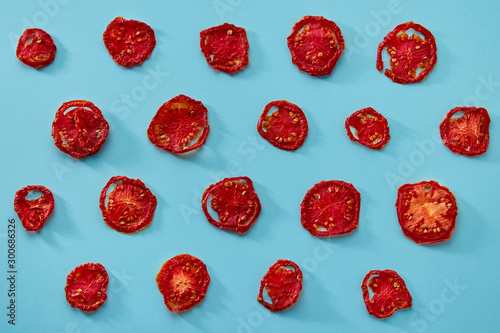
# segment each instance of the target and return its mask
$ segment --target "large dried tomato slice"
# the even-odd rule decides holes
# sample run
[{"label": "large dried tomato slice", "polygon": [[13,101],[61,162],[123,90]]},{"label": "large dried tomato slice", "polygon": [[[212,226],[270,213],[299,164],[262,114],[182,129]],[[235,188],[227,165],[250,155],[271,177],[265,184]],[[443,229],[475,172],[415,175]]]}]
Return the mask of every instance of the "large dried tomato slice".
[{"label": "large dried tomato slice", "polygon": [[207,109],[202,103],[184,95],[180,95],[173,98],[161,106],[153,118],[147,131],[149,140],[157,147],[166,151],[174,153],[183,153],[191,151],[199,147],[205,143],[210,129],[207,117]]},{"label": "large dried tomato slice", "polygon": [[452,192],[447,188],[434,181],[423,181],[415,184],[405,184],[398,189],[398,192],[396,204],[398,219],[404,234],[418,244],[425,244],[441,242],[450,238],[454,229],[458,210],[456,200]]},{"label": "large dried tomato slice", "polygon": [[[437,60],[435,39],[431,32],[422,26],[411,21],[399,25],[386,36],[378,46],[376,67],[381,72],[384,68],[384,64],[382,58],[382,52],[385,48],[390,56],[390,68],[385,69],[385,75],[390,78],[393,82],[401,84],[421,82],[427,76],[434,66]],[[409,35],[411,29],[413,33]]]},{"label": "large dried tomato slice", "polygon": [[16,51],[17,58],[22,62],[27,65],[34,68],[40,68],[49,65],[55,58],[56,49],[57,49],[51,36],[43,30],[35,28],[31,28],[24,31],[19,40]]},{"label": "large dried tomato slice", "polygon": [[[54,208],[54,198],[52,192],[44,186],[38,185],[27,186],[15,192],[14,209],[18,215],[24,227],[27,231],[37,231],[41,229]],[[28,199],[27,196],[33,192],[40,192],[41,196],[34,199]]]},{"label": "large dried tomato slice", "polygon": [[314,185],[306,194],[301,204],[301,220],[303,227],[307,230],[314,236],[328,236],[348,233],[357,228],[358,226],[360,206],[360,193],[356,190],[352,184],[341,181],[333,180],[328,181],[323,181]]},{"label": "large dried tomato slice", "polygon": [[388,123],[386,119],[379,113],[372,108],[368,107],[357,111],[347,118],[345,125],[348,135],[351,140],[359,143],[372,149],[382,149],[387,143],[390,138]]},{"label": "large dried tomato slice", "polygon": [[65,288],[66,298],[71,306],[87,312],[94,311],[103,305],[107,297],[106,291],[109,279],[108,275],[104,267],[98,263],[86,263],[75,268],[67,277],[67,283]]},{"label": "large dried tomato slice", "polygon": [[288,46],[292,56],[292,62],[301,70],[313,76],[322,76],[331,74],[345,46],[344,40],[339,27],[332,21],[330,21],[321,16],[306,16],[295,24],[290,35],[287,39]]},{"label": "large dried tomato slice", "polygon": [[109,23],[103,35],[103,40],[106,47],[115,62],[120,65],[126,67],[130,67],[136,65],[141,65],[145,60],[149,58],[155,48],[156,42],[154,31],[150,26],[142,22],[134,20],[127,20],[122,17],[118,17]]},{"label": "large dried tomato slice", "polygon": [[112,228],[120,232],[128,234],[134,233],[142,230],[151,224],[157,204],[156,196],[150,191],[140,179],[132,179],[122,176],[116,176],[111,178],[103,189],[100,195],[100,208],[102,212],[105,223]]},{"label": "large dried tomato slice", "polygon": [[391,316],[396,310],[412,307],[412,297],[405,284],[404,280],[393,270],[372,270],[365,277],[362,284],[363,297],[368,313],[378,318],[385,318]]},{"label": "large dried tomato slice", "polygon": [[440,125],[440,132],[443,143],[453,152],[461,155],[474,156],[485,153],[489,144],[489,130],[490,118],[486,109],[474,107],[457,107],[450,110]]},{"label": "large dried tomato slice", "polygon": [[248,52],[249,46],[245,29],[240,27],[237,27],[232,24],[224,23],[224,24],[204,30],[200,32],[200,41],[201,49],[209,65],[214,69],[231,74],[244,68],[249,64]]},{"label": "large dried tomato slice", "polygon": [[187,310],[199,303],[204,299],[210,282],[210,277],[205,264],[199,259],[188,254],[182,254],[172,258],[165,262],[156,277],[156,281],[159,289],[164,298],[165,303],[170,311],[180,311]]},{"label": "large dried tomato slice", "polygon": [[296,150],[303,144],[308,132],[308,124],[305,116],[302,110],[296,105],[284,100],[279,101],[274,101],[267,104],[258,122],[257,128],[260,135],[269,142],[276,147],[285,150]]}]

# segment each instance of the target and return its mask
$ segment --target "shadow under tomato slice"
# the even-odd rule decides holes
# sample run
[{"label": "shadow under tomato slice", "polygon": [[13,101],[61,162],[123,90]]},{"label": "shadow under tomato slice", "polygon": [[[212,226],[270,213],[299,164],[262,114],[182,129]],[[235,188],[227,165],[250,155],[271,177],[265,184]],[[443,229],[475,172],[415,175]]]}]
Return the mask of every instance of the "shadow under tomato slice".
[{"label": "shadow under tomato slice", "polygon": [[348,135],[350,139],[372,149],[378,150],[383,148],[390,139],[388,123],[386,119],[372,108],[368,107],[357,111],[347,118],[345,125]]},{"label": "shadow under tomato slice", "polygon": [[31,28],[24,31],[19,40],[16,51],[16,55],[20,61],[29,66],[35,68],[40,68],[51,64],[55,58],[55,54],[57,49],[51,36],[43,30],[35,28]]},{"label": "shadow under tomato slice", "polygon": [[94,311],[103,305],[107,298],[106,292],[109,279],[108,275],[104,267],[98,263],[86,263],[75,268],[67,277],[67,283],[65,288],[66,298],[71,306],[87,312]]},{"label": "shadow under tomato slice", "polygon": [[[47,219],[54,209],[54,198],[52,192],[44,186],[38,185],[24,187],[20,190],[16,191],[14,202],[14,209],[21,221],[24,228],[28,231],[39,231],[43,226]],[[26,197],[33,192],[41,192],[40,198],[30,199]]]}]

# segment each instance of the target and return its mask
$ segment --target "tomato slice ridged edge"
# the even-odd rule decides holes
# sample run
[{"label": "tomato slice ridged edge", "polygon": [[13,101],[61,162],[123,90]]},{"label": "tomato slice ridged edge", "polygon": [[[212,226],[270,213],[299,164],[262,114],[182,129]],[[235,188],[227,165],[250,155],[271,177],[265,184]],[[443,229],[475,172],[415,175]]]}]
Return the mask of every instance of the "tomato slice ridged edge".
[{"label": "tomato slice ridged edge", "polygon": [[[75,268],[68,274],[67,279],[66,287],[65,288],[66,298],[71,307],[77,308],[81,310],[86,312],[90,312],[95,311],[103,305],[107,298],[106,292],[109,281],[109,277],[107,272],[103,265],[99,263],[87,263],[78,266]],[[72,297],[68,294],[71,292],[70,287],[77,277],[77,274],[83,270],[88,270],[95,271],[101,274],[103,278],[102,283],[101,281],[102,286],[100,290],[101,295],[99,301],[91,305],[84,305],[79,303]]]},{"label": "tomato slice ridged edge", "polygon": [[[31,185],[23,188],[15,192],[14,206],[14,210],[18,215],[26,231],[39,231],[44,225],[46,221],[54,209],[54,198],[52,192],[47,188],[43,186],[39,185]],[[33,227],[29,222],[31,222],[24,216],[23,212],[22,201],[32,201],[24,199],[31,191],[40,191],[43,195],[38,199],[34,199],[39,202],[47,201],[49,205],[48,210],[44,212],[45,217],[40,221],[39,225]]]},{"label": "tomato slice ridged edge", "polygon": [[[346,119],[345,126],[348,135],[350,139],[372,149],[378,150],[382,149],[386,145],[390,138],[388,123],[386,118],[371,107],[367,107],[357,111],[352,114]],[[382,138],[379,142],[375,143],[369,142],[364,142],[361,137],[357,138],[354,136],[350,128],[352,125],[358,132],[358,130],[352,123],[357,116],[362,114],[369,114],[378,118],[377,122],[378,121],[381,123],[378,125],[383,127],[383,133],[378,134],[382,134]]]}]

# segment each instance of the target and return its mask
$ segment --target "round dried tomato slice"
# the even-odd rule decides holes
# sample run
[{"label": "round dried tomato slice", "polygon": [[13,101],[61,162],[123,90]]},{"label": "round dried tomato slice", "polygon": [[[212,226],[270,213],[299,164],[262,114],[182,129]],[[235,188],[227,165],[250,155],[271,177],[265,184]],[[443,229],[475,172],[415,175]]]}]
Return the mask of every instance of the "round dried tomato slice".
[{"label": "round dried tomato slice", "polygon": [[[54,198],[52,192],[44,186],[39,185],[27,186],[15,192],[14,209],[18,215],[24,227],[27,231],[39,231],[43,226],[45,222],[54,209]],[[33,192],[40,192],[41,194],[40,198],[30,199],[26,197]]]},{"label": "round dried tomato slice", "polygon": [[170,259],[165,262],[156,277],[156,281],[159,289],[164,298],[165,303],[170,311],[180,311],[187,310],[199,303],[204,299],[210,282],[210,277],[205,264],[199,259],[188,254],[181,254]]},{"label": "round dried tomato slice", "polygon": [[[303,275],[298,265],[291,261],[287,260],[279,260],[270,267],[268,271],[262,279],[259,294],[257,299],[261,304],[272,312],[281,311],[288,308],[294,304],[298,299],[299,294],[302,289],[302,283]],[[271,302],[265,301],[263,293],[265,288]]]},{"label": "round dried tomato slice", "polygon": [[156,196],[150,191],[140,179],[132,179],[122,176],[115,176],[110,179],[100,194],[100,208],[102,212],[105,223],[112,228],[120,232],[128,234],[134,233],[142,230],[151,224],[157,204]]},{"label": "round dried tomato slice", "polygon": [[67,300],[71,306],[87,312],[94,311],[103,305],[107,297],[106,291],[109,280],[108,274],[103,266],[98,263],[87,263],[76,267],[68,276],[65,291]]},{"label": "round dried tomato slice", "polygon": [[109,53],[117,64],[126,67],[130,67],[136,65],[141,65],[145,60],[149,58],[155,48],[156,42],[154,31],[150,26],[142,22],[134,20],[127,20],[122,17],[118,17],[109,23],[103,35],[103,41]]},{"label": "round dried tomato slice", "polygon": [[461,155],[474,156],[485,153],[489,144],[489,132],[490,118],[486,109],[474,107],[457,107],[450,110],[440,125],[440,132],[443,143],[453,152]]},{"label": "round dried tomato slice", "polygon": [[454,229],[458,210],[456,200],[452,192],[447,188],[434,181],[423,181],[415,184],[405,184],[398,189],[398,192],[396,204],[398,219],[404,234],[418,244],[425,244],[441,242],[450,238]]},{"label": "round dried tomato slice", "polygon": [[360,206],[360,193],[356,190],[352,184],[341,181],[333,180],[328,181],[323,181],[314,185],[306,194],[301,204],[301,220],[303,227],[307,230],[314,236],[328,236],[348,233],[357,228],[358,226]]},{"label": "round dried tomato slice", "polygon": [[339,27],[332,21],[330,21],[321,16],[303,16],[305,17],[295,24],[290,35],[287,39],[288,46],[292,56],[292,62],[301,70],[313,76],[322,76],[331,74],[345,46],[344,40]]},{"label": "round dried tomato slice", "polygon": [[200,41],[201,49],[209,65],[214,69],[231,74],[244,68],[249,64],[248,52],[249,46],[245,29],[240,27],[237,27],[232,24],[224,23],[224,24],[204,30],[200,32]]},{"label": "round dried tomato slice", "polygon": [[24,31],[19,40],[16,51],[17,58],[22,62],[27,65],[34,68],[40,68],[49,65],[55,58],[56,49],[57,49],[51,36],[43,30],[35,28],[31,28]]},{"label": "round dried tomato slice", "polygon": [[305,116],[302,110],[296,105],[284,100],[279,101],[274,101],[266,105],[264,111],[259,119],[257,127],[259,134],[265,139],[277,148],[285,150],[296,150],[303,144],[308,132],[308,124]]},{"label": "round dried tomato slice", "polygon": [[357,111],[347,118],[345,125],[348,135],[351,140],[359,143],[372,149],[378,150],[383,148],[387,143],[390,138],[388,123],[386,119],[372,108],[368,107]]},{"label": "round dried tomato slice", "polygon": [[361,286],[363,293],[363,297],[368,313],[378,318],[385,318],[390,316],[397,310],[405,308],[410,308],[412,305],[412,297],[405,284],[404,280],[393,270],[372,270],[365,277]]},{"label": "round dried tomato slice", "polygon": [[[384,69],[384,64],[382,58],[382,52],[385,48],[390,56],[390,68],[385,69],[385,75],[390,78],[393,82],[401,84],[421,82],[427,76],[434,66],[437,60],[435,39],[431,32],[422,26],[411,21],[399,25],[386,36],[378,46],[376,67],[380,72]],[[413,34],[409,35],[409,30],[413,30]]]}]

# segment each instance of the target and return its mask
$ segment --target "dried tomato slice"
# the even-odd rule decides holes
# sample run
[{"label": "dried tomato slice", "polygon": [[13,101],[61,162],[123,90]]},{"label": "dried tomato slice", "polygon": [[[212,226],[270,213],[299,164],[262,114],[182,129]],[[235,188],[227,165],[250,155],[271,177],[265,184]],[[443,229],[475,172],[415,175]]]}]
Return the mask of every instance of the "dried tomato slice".
[{"label": "dried tomato slice", "polygon": [[24,31],[19,40],[16,51],[17,58],[22,62],[27,65],[34,68],[40,68],[51,64],[55,58],[56,49],[57,49],[51,36],[43,30],[35,28],[31,28]]},{"label": "dried tomato slice", "polygon": [[292,56],[292,62],[301,70],[313,76],[322,76],[331,74],[345,46],[344,40],[339,27],[332,21],[330,21],[321,16],[304,16],[300,21],[295,24],[290,35],[287,39],[288,46]]},{"label": "dried tomato slice", "polygon": [[109,53],[117,64],[126,67],[130,67],[136,65],[141,65],[145,60],[149,58],[155,48],[156,42],[154,31],[150,26],[142,22],[134,20],[127,20],[122,17],[118,17],[109,23],[103,35],[103,41]]},{"label": "dried tomato slice", "polygon": [[[258,297],[257,299],[261,304],[272,312],[281,311],[288,308],[294,304],[298,299],[299,294],[302,289],[302,283],[303,275],[298,265],[291,261],[287,260],[279,260],[270,267],[268,271],[262,279]],[[264,287],[272,303],[270,303],[265,300],[263,295]]]},{"label": "dried tomato slice", "polygon": [[452,192],[447,188],[434,181],[423,181],[415,184],[405,184],[398,189],[398,195],[396,204],[398,219],[404,234],[418,244],[425,244],[441,242],[450,238],[454,229],[458,210],[456,200]]},{"label": "dried tomato slice", "polygon": [[[368,313],[378,318],[385,318],[390,316],[397,310],[405,308],[410,308],[412,305],[412,297],[405,284],[404,280],[393,270],[372,270],[365,277],[361,286],[363,293],[363,297]],[[374,295],[370,296],[369,288]]]},{"label": "dried tomato slice", "polygon": [[314,236],[328,236],[348,233],[357,228],[358,226],[360,206],[360,193],[356,190],[352,184],[341,181],[333,180],[328,181],[323,181],[314,185],[306,194],[301,204],[301,220],[303,227],[307,230]]},{"label": "dried tomato slice", "polygon": [[109,280],[108,274],[103,266],[98,263],[86,263],[75,268],[67,277],[67,283],[65,288],[66,298],[70,305],[83,311],[90,312],[96,310],[103,305],[107,298],[106,290]]},{"label": "dried tomato slice", "polygon": [[[258,197],[254,190],[253,184],[250,178],[246,177],[236,177],[232,178],[226,178],[219,182],[208,187],[205,191],[202,197],[202,208],[206,217],[210,223],[218,228],[232,230],[241,233],[247,232],[251,226],[259,216],[261,209],[261,205]],[[210,214],[207,207],[209,200],[211,208],[218,214],[219,221],[216,221]]]},{"label": "dried tomato slice", "polygon": [[207,138],[210,128],[208,124],[207,113],[207,109],[202,103],[184,95],[180,95],[173,98],[161,106],[153,118],[147,131],[149,140],[157,147],[166,151],[174,153],[183,153],[191,151],[203,145]]},{"label": "dried tomato slice", "polygon": [[[39,231],[43,226],[45,222],[54,209],[54,198],[52,192],[44,186],[39,185],[27,186],[15,192],[14,209],[18,215],[24,227],[27,231]],[[28,194],[37,191],[41,192],[41,197],[34,199],[27,199]]]},{"label": "dried tomato slice", "polygon": [[359,143],[372,149],[378,150],[383,148],[387,143],[390,138],[388,123],[386,119],[379,113],[372,108],[368,107],[357,111],[347,118],[345,125],[348,135],[351,140]]},{"label": "dried tomato slice", "polygon": [[249,64],[249,60],[248,56],[249,46],[245,29],[240,27],[237,27],[232,24],[224,23],[224,24],[204,30],[200,32],[200,41],[201,49],[209,65],[214,69],[231,74],[244,68]]},{"label": "dried tomato slice", "polygon": [[474,156],[485,153],[489,144],[489,132],[490,118],[486,109],[474,107],[457,107],[450,110],[440,125],[440,132],[443,143],[453,152],[461,155]]},{"label": "dried tomato slice", "polygon": [[[378,46],[376,67],[381,72],[384,67],[382,56],[382,52],[385,48],[390,56],[390,68],[385,69],[385,75],[390,78],[393,82],[401,84],[421,82],[427,76],[434,66],[437,60],[435,39],[431,32],[422,26],[411,21],[399,25],[386,36]],[[414,30],[413,34],[409,37],[408,30]]]},{"label": "dried tomato slice", "polygon": [[[142,230],[151,224],[157,204],[156,196],[150,191],[140,179],[132,179],[122,176],[116,176],[111,178],[103,189],[100,195],[100,208],[102,212],[105,223],[112,228],[120,232],[128,234],[134,233]],[[112,185],[116,186],[108,193]]]},{"label": "dried tomato slice", "polygon": [[[296,105],[284,100],[279,101],[274,101],[267,104],[258,122],[257,128],[260,135],[277,148],[285,150],[296,150],[303,144],[308,132],[308,124],[305,116],[302,110]],[[270,111],[273,114],[269,115]]]},{"label": "dried tomato slice", "polygon": [[159,289],[164,298],[165,303],[170,311],[180,311],[187,310],[199,303],[204,299],[210,282],[210,277],[205,264],[199,259],[188,254],[180,254],[166,261],[163,265],[156,277],[156,281]]}]

